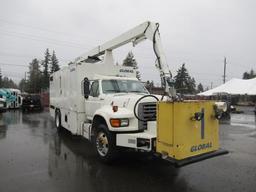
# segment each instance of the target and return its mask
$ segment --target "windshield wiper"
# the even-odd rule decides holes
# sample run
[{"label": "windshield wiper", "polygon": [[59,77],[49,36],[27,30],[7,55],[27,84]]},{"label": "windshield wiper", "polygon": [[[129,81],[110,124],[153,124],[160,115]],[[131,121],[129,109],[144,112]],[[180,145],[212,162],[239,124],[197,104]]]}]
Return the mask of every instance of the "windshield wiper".
[{"label": "windshield wiper", "polygon": [[128,91],[130,92],[143,93],[144,93],[146,92],[132,90],[133,91]]},{"label": "windshield wiper", "polygon": [[112,92],[117,93],[121,91],[116,90],[104,90],[104,92]]},{"label": "windshield wiper", "polygon": [[145,94],[149,94],[147,92],[135,91],[128,91],[131,93],[142,94],[142,95]]}]

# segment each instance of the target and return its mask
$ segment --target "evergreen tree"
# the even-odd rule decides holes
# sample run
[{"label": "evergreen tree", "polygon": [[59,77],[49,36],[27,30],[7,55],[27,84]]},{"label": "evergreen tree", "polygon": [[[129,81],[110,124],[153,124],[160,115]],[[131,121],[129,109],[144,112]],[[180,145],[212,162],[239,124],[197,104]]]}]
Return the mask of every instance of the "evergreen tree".
[{"label": "evergreen tree", "polygon": [[204,90],[203,86],[200,82],[197,87],[197,92],[199,93],[204,91]]},{"label": "evergreen tree", "polygon": [[188,93],[192,94],[196,93],[196,83],[194,78],[189,77],[187,86],[188,88]]},{"label": "evergreen tree", "polygon": [[255,74],[253,69],[251,69],[250,73],[250,77],[253,78],[256,76],[256,74]]},{"label": "evergreen tree", "polygon": [[139,71],[137,62],[135,58],[134,57],[133,53],[130,51],[127,56],[124,60],[123,62],[123,66],[133,67],[136,71],[136,76],[138,80],[141,80],[141,76]]},{"label": "evergreen tree", "polygon": [[36,59],[33,59],[31,63],[29,65],[29,75],[28,88],[28,92],[35,93],[39,93],[41,90],[42,85],[41,84],[41,73],[39,63],[40,63],[38,59],[34,58]]},{"label": "evergreen tree", "polygon": [[60,68],[58,63],[59,63],[55,53],[55,51],[53,51],[51,58],[51,73],[58,71]]},{"label": "evergreen tree", "polygon": [[148,79],[145,84],[145,86],[148,90],[150,86],[150,81]]},{"label": "evergreen tree", "polygon": [[154,81],[151,81],[150,84],[150,85],[153,89],[154,85]]},{"label": "evergreen tree", "polygon": [[154,83],[152,80],[150,83],[149,79],[147,82],[146,80],[145,86],[148,91],[151,92],[154,87]]},{"label": "evergreen tree", "polygon": [[17,88],[17,86],[12,79],[7,77],[3,77],[2,82],[2,87],[5,88]]},{"label": "evergreen tree", "polygon": [[178,92],[182,94],[191,94],[195,93],[195,87],[196,87],[195,83],[195,79],[190,77],[190,76],[186,68],[185,69],[185,64],[184,62],[179,70],[178,68],[177,75],[174,77],[175,81],[175,87],[177,91]]},{"label": "evergreen tree", "polygon": [[250,79],[250,74],[246,72],[244,72],[243,75],[243,79]]},{"label": "evergreen tree", "polygon": [[49,67],[51,60],[51,56],[49,52],[49,50],[47,47],[45,54],[44,59],[42,63],[43,69],[42,84],[42,88],[45,89],[49,88]]},{"label": "evergreen tree", "polygon": [[243,79],[251,79],[256,77],[256,74],[252,68],[250,71],[251,72],[244,72],[243,75]]},{"label": "evergreen tree", "polygon": [[22,79],[19,84],[19,88],[21,91],[22,92],[28,92],[29,90],[28,84],[25,79]]}]

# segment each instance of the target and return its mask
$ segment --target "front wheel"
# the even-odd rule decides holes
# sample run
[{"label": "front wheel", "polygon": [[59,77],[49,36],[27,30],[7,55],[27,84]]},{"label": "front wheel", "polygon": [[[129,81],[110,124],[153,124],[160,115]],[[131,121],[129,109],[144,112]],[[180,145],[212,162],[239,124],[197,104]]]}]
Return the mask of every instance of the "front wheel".
[{"label": "front wheel", "polygon": [[103,162],[109,163],[115,159],[116,157],[116,152],[117,154],[116,147],[115,136],[113,133],[109,132],[106,126],[102,124],[97,127],[97,128],[94,140],[94,144],[97,155]]}]

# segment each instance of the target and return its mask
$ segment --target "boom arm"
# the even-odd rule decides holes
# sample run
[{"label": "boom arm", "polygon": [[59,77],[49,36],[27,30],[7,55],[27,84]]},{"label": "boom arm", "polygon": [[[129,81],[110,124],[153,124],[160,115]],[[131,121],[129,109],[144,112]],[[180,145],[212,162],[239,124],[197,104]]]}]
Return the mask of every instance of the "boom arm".
[{"label": "boom arm", "polygon": [[157,58],[156,65],[160,73],[161,82],[165,89],[165,94],[172,98],[176,96],[174,85],[169,68],[168,67],[162,46],[159,31],[159,24],[147,21],[143,23],[132,29],[113,39],[101,45],[96,47],[87,53],[86,53],[75,59],[75,63],[78,64],[91,58],[96,58],[115,49],[128,43],[132,42],[134,46],[147,38],[153,42],[153,46],[154,52]]}]

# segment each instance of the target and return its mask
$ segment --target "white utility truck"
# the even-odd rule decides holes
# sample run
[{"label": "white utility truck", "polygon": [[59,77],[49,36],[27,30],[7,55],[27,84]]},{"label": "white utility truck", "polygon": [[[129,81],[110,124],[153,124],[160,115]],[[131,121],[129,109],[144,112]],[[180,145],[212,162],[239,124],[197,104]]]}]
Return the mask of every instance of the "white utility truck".
[{"label": "white utility truck", "polygon": [[[55,120],[55,124],[57,128],[64,128],[68,130],[73,134],[80,135],[93,142],[98,156],[102,161],[109,161],[113,160],[118,152],[117,148],[131,148],[136,150],[156,153],[165,158],[178,165],[183,165],[226,153],[219,149],[218,140],[218,126],[213,135],[210,130],[206,141],[201,144],[201,140],[197,142],[193,140],[188,147],[181,152],[190,154],[178,156],[178,152],[168,147],[174,146],[176,141],[172,140],[170,144],[168,139],[175,138],[172,125],[176,122],[168,123],[169,119],[163,119],[166,114],[165,107],[171,105],[177,105],[185,103],[176,96],[170,71],[167,65],[160,38],[159,30],[159,24],[151,22],[146,22],[107,42],[99,46],[85,54],[77,58],[69,65],[54,73],[50,77],[50,114]],[[156,66],[159,70],[162,84],[164,87],[164,96],[160,96],[150,95],[141,82],[136,79],[136,70],[130,67],[120,66],[115,65],[112,53],[113,50],[127,43],[133,43],[134,46],[147,38],[153,42],[153,49],[156,56]],[[219,110],[211,102],[209,113],[205,113],[194,107],[193,117],[189,126],[201,126],[200,123],[205,125],[205,121],[199,122],[206,116],[214,116],[212,120],[215,127]],[[196,106],[203,106],[202,102],[197,102]],[[102,61],[99,56],[104,56]],[[203,132],[208,133],[206,128]],[[170,129],[163,129],[169,126]],[[164,121],[168,121],[166,125]],[[180,117],[182,119],[182,113]]]}]

